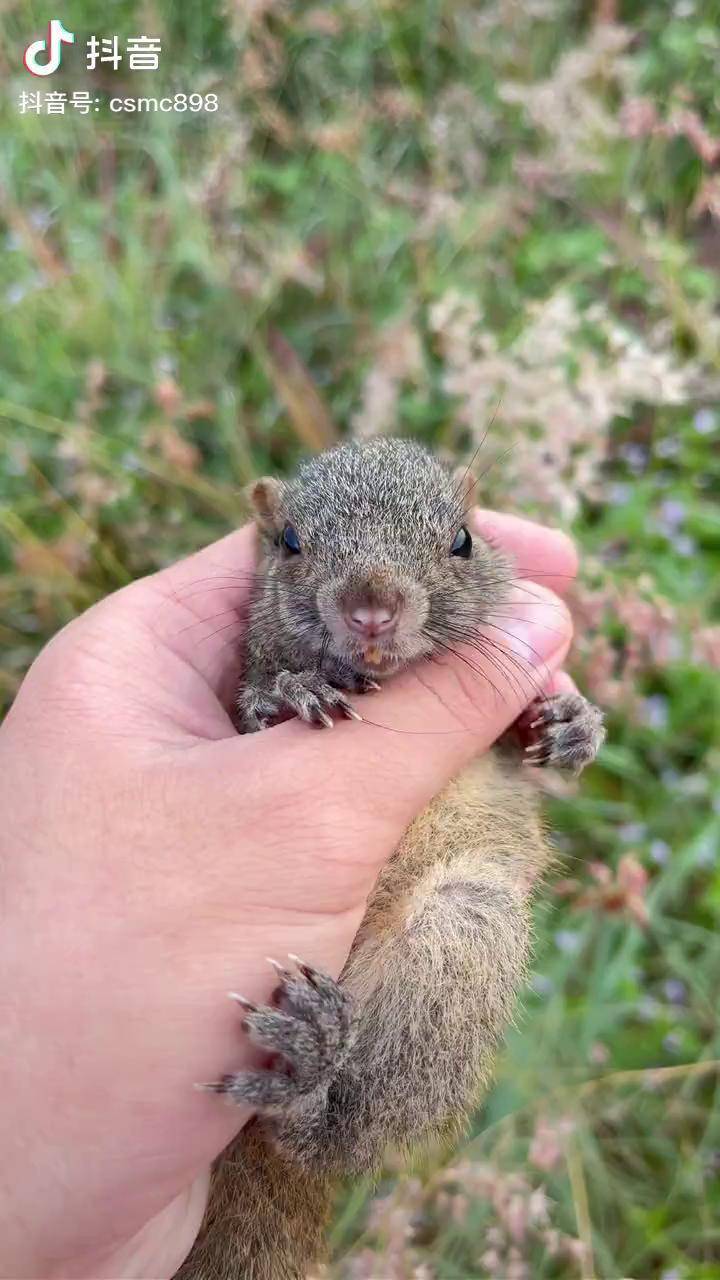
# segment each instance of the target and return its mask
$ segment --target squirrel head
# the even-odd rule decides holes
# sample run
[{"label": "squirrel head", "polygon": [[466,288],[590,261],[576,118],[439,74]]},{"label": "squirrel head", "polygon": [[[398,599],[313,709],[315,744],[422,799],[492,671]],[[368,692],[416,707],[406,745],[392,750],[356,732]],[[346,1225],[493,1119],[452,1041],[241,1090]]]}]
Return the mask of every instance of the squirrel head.
[{"label": "squirrel head", "polygon": [[335,656],[366,675],[383,677],[416,658],[475,641],[479,624],[506,595],[512,573],[507,560],[479,536],[470,533],[465,522],[474,482],[465,469],[454,474],[420,445],[395,438],[340,445],[303,463],[293,480],[260,479],[251,487],[249,495],[264,545],[263,573],[275,583],[282,613],[280,625],[290,630],[298,650]]}]

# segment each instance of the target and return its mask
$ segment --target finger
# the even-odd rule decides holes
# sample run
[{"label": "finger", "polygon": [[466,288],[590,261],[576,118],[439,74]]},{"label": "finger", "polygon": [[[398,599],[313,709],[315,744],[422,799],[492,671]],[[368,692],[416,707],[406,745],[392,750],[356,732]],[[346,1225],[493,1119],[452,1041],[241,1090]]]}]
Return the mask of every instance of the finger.
[{"label": "finger", "polygon": [[320,745],[333,767],[338,786],[345,786],[347,796],[370,795],[374,811],[397,819],[403,829],[455,775],[480,754],[487,751],[552,680],[563,664],[571,641],[572,623],[564,604],[543,586],[532,583],[536,607],[527,611],[524,583],[519,585],[506,612],[501,636],[488,627],[480,630],[477,646],[401,674],[368,704],[358,701],[359,711],[373,723],[358,726],[355,735],[340,725],[336,743],[323,739]]},{"label": "finger", "polygon": [[516,566],[517,576],[522,579],[530,579],[541,583],[553,591],[564,594],[577,574],[578,556],[572,541],[562,530],[546,528],[534,522],[516,516],[476,508],[471,515],[471,529],[510,555]]},{"label": "finger", "polygon": [[566,671],[561,670],[554,675],[544,692],[550,696],[561,694],[577,694],[579,691],[575,682]]},{"label": "finger", "polygon": [[528,615],[524,586],[521,582],[508,605],[501,636],[489,626],[481,627],[476,645],[463,647],[435,662],[422,663],[392,679],[381,692],[356,704],[365,720],[367,745],[359,759],[361,730],[355,735],[342,733],[342,760],[336,761],[335,769],[347,761],[348,776],[362,783],[362,770],[387,779],[391,791],[408,771],[412,803],[425,802],[469,760],[492,745],[535,697],[553,682],[568,652],[573,627],[566,608],[556,595],[538,584],[532,584],[537,607]]}]

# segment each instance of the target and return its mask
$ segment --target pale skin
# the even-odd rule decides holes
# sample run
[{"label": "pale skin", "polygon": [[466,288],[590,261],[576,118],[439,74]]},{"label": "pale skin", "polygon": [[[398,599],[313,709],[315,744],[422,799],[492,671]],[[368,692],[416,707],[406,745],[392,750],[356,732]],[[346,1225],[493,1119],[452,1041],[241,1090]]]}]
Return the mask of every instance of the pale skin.
[{"label": "pale skin", "polygon": [[[195,621],[247,602],[247,574],[254,564],[254,534],[248,527],[103,601],[56,636],[34,664],[0,733],[0,871],[3,909],[0,1128],[0,1275],[7,1277],[166,1277],[179,1267],[200,1227],[211,1163],[248,1116],[193,1087],[253,1061],[227,990],[265,1001],[274,983],[266,957],[294,953],[337,976],[345,960],[376,876],[411,820],[455,773],[505,731],[532,696],[489,667],[496,691],[454,658],[402,673],[379,692],[354,701],[368,723],[338,722],[331,732],[292,721],[252,736],[238,738],[225,708],[231,699],[238,651],[225,632]],[[490,536],[514,557],[526,585],[517,590],[505,643],[537,665],[537,678],[549,692],[573,688],[561,669],[571,638],[570,618],[559,598],[576,570],[576,555],[566,536],[509,516],[475,511],[471,527]]]}]

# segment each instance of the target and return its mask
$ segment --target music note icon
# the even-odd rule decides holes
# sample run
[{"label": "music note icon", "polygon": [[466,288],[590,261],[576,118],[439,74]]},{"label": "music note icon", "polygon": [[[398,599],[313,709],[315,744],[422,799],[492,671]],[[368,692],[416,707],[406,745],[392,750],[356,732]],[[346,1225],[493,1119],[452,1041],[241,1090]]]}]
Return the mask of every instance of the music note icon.
[{"label": "music note icon", "polygon": [[[60,67],[62,58],[62,45],[66,43],[71,44],[75,42],[75,35],[64,28],[61,21],[53,18],[48,24],[48,30],[47,39],[38,39],[28,45],[25,51],[23,60],[26,68],[30,73],[36,76],[47,76],[52,74]],[[48,54],[48,60],[43,62],[39,60],[43,54]]]}]

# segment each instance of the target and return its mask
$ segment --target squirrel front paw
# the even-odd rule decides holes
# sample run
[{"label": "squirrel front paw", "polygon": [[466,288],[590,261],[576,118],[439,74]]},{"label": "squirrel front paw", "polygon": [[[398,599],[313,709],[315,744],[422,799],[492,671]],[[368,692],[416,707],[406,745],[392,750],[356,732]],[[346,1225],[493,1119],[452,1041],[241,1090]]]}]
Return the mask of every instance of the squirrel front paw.
[{"label": "squirrel front paw", "polygon": [[339,689],[335,687],[316,672],[308,671],[297,673],[282,670],[269,688],[265,689],[252,685],[244,686],[238,695],[237,708],[243,729],[248,733],[266,728],[270,721],[288,712],[307,722],[331,728],[333,723],[330,711],[338,710],[347,718],[359,721],[363,719]]},{"label": "squirrel front paw", "polygon": [[550,766],[578,773],[595,758],[605,738],[602,712],[580,694],[559,694],[533,702],[519,722],[519,731],[526,742],[525,757],[527,763],[537,766]]},{"label": "squirrel front paw", "polygon": [[306,1108],[313,1095],[324,1094],[344,1062],[352,1042],[352,1000],[348,992],[329,976],[291,956],[292,970],[270,960],[281,978],[272,998],[273,1006],[258,1006],[233,992],[231,997],[247,1011],[243,1026],[253,1043],[274,1055],[269,1069],[227,1074],[218,1081],[202,1088],[227,1096],[236,1103],[249,1105],[264,1115],[288,1117]]}]

